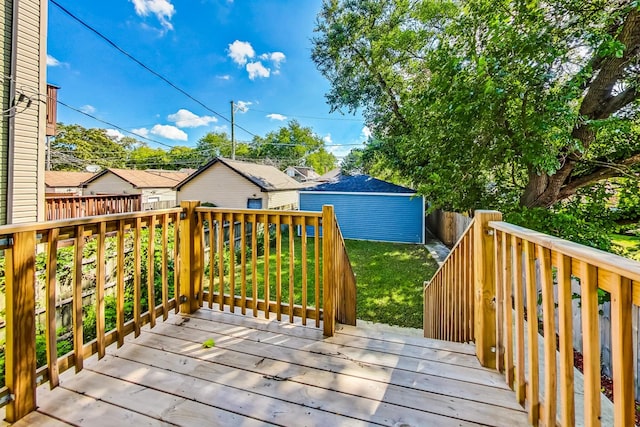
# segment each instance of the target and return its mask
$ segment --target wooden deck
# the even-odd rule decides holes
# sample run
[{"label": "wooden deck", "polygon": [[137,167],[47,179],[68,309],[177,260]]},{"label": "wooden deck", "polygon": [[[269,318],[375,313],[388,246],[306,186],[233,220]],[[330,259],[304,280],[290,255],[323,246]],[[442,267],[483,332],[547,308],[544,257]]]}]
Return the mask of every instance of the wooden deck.
[{"label": "wooden deck", "polygon": [[[477,425],[510,426],[528,425],[526,414],[499,373],[482,368],[475,357],[473,346],[379,332],[368,328],[341,326],[335,337],[324,338],[320,329],[221,312],[204,308],[189,317],[175,316],[151,330],[144,328],[138,338],[128,337],[119,350],[113,344],[100,362],[95,356],[85,361],[85,369],[76,376],[71,370],[61,376],[61,386],[51,391],[47,384],[38,388],[38,410],[14,425],[145,426],[177,425],[184,426],[222,425],[244,426],[263,425],[307,426],[378,425],[401,426],[458,426]],[[204,348],[202,344],[209,339],[215,339],[215,348]]]}]

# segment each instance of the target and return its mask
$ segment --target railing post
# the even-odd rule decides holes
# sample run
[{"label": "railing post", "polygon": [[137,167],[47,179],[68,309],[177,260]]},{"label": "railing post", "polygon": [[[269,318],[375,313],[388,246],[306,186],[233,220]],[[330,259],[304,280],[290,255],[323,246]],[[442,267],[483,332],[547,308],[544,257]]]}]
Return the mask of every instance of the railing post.
[{"label": "railing post", "polygon": [[497,211],[490,211],[480,210],[475,212],[473,257],[474,261],[474,309],[476,354],[481,364],[486,367],[495,368],[496,364],[496,301],[495,253],[493,232],[487,224],[491,221],[502,221],[502,214]]},{"label": "railing post", "polygon": [[15,233],[12,247],[6,251],[6,361],[5,382],[14,398],[6,407],[6,421],[15,422],[36,409],[36,375],[35,326],[35,257],[36,235],[35,231]]},{"label": "railing post", "polygon": [[335,220],[334,207],[331,205],[324,205],[322,211],[322,251],[323,273],[323,332],[325,336],[333,336],[335,332],[336,304],[336,295],[335,254]]},{"label": "railing post", "polygon": [[180,233],[179,237],[180,253],[180,275],[178,299],[180,306],[180,312],[187,313],[192,313],[200,308],[199,299],[199,295],[202,291],[203,257],[203,250],[202,227],[199,223],[197,214],[195,210],[201,203],[198,201],[182,201],[181,206],[184,210],[182,215],[185,217],[180,220]]}]

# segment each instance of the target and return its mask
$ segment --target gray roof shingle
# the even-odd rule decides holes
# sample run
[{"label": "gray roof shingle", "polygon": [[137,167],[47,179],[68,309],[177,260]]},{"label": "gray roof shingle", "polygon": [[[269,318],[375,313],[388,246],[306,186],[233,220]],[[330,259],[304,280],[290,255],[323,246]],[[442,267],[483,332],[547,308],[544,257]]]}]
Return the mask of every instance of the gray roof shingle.
[{"label": "gray roof shingle", "polygon": [[326,192],[351,192],[374,193],[414,194],[417,192],[412,189],[398,185],[362,174],[350,176],[346,175],[338,175],[330,181],[306,189],[303,191]]}]

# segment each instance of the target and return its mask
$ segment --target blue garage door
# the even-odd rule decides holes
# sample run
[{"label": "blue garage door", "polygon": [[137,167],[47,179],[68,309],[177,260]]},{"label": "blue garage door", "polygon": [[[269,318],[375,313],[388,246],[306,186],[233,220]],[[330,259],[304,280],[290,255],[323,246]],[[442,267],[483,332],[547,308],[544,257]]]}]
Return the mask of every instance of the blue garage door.
[{"label": "blue garage door", "polygon": [[320,192],[300,193],[300,209],[307,211],[321,211],[323,205],[333,205],[344,238],[353,239],[413,243],[423,243],[423,197],[418,197],[372,194],[328,194]]}]

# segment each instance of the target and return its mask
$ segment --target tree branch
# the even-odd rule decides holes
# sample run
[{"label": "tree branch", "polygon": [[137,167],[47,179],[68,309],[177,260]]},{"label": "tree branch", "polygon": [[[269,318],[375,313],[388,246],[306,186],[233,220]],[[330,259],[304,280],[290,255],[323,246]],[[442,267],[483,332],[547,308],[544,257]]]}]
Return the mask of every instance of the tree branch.
[{"label": "tree branch", "polygon": [[580,107],[580,114],[589,118],[596,119],[604,118],[603,113],[608,110],[604,101],[610,98],[613,88],[618,80],[623,75],[625,67],[638,53],[640,46],[640,12],[634,8],[629,14],[623,25],[617,40],[626,46],[624,53],[621,58],[613,57],[608,57],[601,62],[600,70],[591,83]]},{"label": "tree branch", "polygon": [[618,111],[637,99],[640,95],[640,93],[635,86],[630,86],[625,90],[617,95],[609,98],[603,106],[601,114],[602,118],[608,118],[612,114]]},{"label": "tree branch", "polygon": [[601,166],[587,175],[580,176],[564,185],[560,191],[558,198],[560,199],[564,199],[573,195],[579,189],[605,179],[630,175],[628,168],[640,162],[640,153],[623,160],[619,163],[615,164],[600,162],[596,162]]}]

